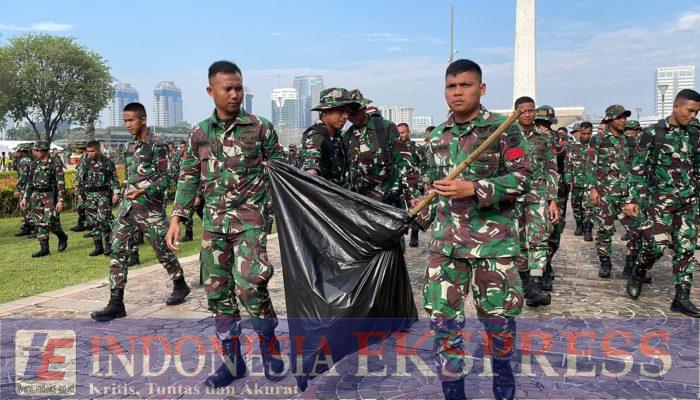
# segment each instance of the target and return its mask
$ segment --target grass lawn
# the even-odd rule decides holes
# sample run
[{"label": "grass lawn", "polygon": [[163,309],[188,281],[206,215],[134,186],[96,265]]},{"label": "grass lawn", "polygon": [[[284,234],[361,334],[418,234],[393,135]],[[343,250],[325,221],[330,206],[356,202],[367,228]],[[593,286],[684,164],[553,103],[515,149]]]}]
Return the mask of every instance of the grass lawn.
[{"label": "grass lawn", "polygon": [[[58,253],[57,246],[58,241],[55,235],[50,234],[50,245],[51,255],[34,259],[30,255],[39,249],[39,240],[13,236],[19,229],[21,222],[20,218],[10,218],[0,219],[0,288],[0,303],[6,302],[52,290],[100,278],[106,278],[108,274],[109,257],[103,255],[94,257],[87,256],[94,248],[92,238],[83,238],[84,232],[73,232],[68,229],[76,225],[77,214],[73,212],[61,213],[62,227],[69,237],[67,250]],[[201,245],[201,220],[195,216],[194,228],[195,240],[191,242],[181,243],[178,258],[198,253]],[[130,268],[135,269],[155,264],[157,260],[148,241],[140,247],[141,265]],[[184,235],[184,225],[180,224],[182,229]]]}]

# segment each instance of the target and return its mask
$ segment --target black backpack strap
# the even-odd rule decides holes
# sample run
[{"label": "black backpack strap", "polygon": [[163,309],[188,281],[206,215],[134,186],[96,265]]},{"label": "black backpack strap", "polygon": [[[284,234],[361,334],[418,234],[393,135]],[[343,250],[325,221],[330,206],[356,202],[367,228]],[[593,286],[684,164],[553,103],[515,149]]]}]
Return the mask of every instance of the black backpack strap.
[{"label": "black backpack strap", "polygon": [[655,134],[652,143],[652,148],[650,161],[647,167],[647,174],[649,186],[654,186],[657,184],[656,179],[655,170],[658,160],[661,148],[664,142],[665,136],[668,130],[664,119],[662,119],[652,126]]},{"label": "black backpack strap", "polygon": [[380,148],[382,152],[382,155],[386,165],[390,165],[390,160],[388,146],[387,134],[386,129],[383,122],[383,118],[379,115],[375,114],[372,114],[371,117],[374,123],[376,133]]}]

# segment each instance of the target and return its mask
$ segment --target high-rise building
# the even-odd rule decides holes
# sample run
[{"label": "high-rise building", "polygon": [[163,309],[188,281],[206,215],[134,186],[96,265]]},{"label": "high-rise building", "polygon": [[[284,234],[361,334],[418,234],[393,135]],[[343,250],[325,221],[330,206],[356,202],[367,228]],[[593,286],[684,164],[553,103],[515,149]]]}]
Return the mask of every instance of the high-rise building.
[{"label": "high-rise building", "polygon": [[378,109],[384,118],[393,122],[396,124],[403,123],[409,124],[410,127],[413,123],[413,115],[414,109],[412,108],[400,106],[377,106]]},{"label": "high-rise building", "polygon": [[427,127],[433,125],[433,118],[430,116],[414,116],[413,119],[413,123],[410,127],[412,132],[416,132],[423,133]]},{"label": "high-rise building", "polygon": [[[669,115],[673,107],[673,101],[678,92],[683,89],[694,89],[695,85],[695,66],[678,66],[674,67],[661,67],[656,69],[656,75],[654,91],[655,107],[655,113],[659,116],[663,114]],[[658,88],[661,84],[669,86],[664,95],[664,104],[662,110],[662,95]]]},{"label": "high-rise building", "polygon": [[181,90],[171,81],[162,81],[155,87],[153,102],[154,125],[160,127],[166,127],[178,125],[183,122],[183,108]]},{"label": "high-rise building", "polygon": [[285,147],[293,143],[298,144],[301,140],[300,116],[299,97],[297,90],[293,88],[278,88],[273,90],[271,97],[271,108],[272,122],[275,127],[279,137],[279,142]]},{"label": "high-rise building", "polygon": [[108,105],[109,117],[108,126],[123,126],[123,108],[130,103],[139,101],[138,91],[129,84],[127,83],[119,83],[115,88],[114,94]]},{"label": "high-rise building", "polygon": [[300,76],[294,78],[293,85],[297,91],[299,96],[299,101],[300,115],[299,128],[304,129],[314,123],[317,113],[309,110],[318,104],[320,100],[320,93],[324,88],[322,76]]},{"label": "high-rise building", "polygon": [[244,101],[243,106],[245,110],[249,113],[253,114],[253,100],[254,96],[252,92],[251,93],[248,87],[244,87]]}]

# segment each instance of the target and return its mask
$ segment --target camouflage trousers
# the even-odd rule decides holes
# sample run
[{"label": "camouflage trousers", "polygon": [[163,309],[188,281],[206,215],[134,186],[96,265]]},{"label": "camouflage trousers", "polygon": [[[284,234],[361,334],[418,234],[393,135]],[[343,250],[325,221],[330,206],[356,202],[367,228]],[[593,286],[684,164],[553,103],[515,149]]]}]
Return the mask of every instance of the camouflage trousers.
[{"label": "camouflage trousers", "polygon": [[131,208],[124,215],[120,213],[112,230],[112,239],[113,253],[111,257],[109,282],[111,289],[125,287],[127,280],[128,270],[127,266],[130,250],[134,245],[134,233],[137,229],[142,232],[145,238],[151,245],[158,260],[164,267],[172,280],[177,280],[183,276],[183,271],[176,256],[165,244],[165,237],[168,227],[161,210],[152,210],[147,212],[140,210],[135,210]]},{"label": "camouflage trousers", "polygon": [[86,198],[82,201],[77,200],[77,194],[74,200],[75,202],[75,207],[76,211],[79,215],[80,216],[84,218],[86,215],[86,210],[89,204],[89,203]]},{"label": "camouflage trousers", "polygon": [[106,238],[112,231],[112,223],[114,218],[112,212],[111,192],[107,191],[103,192],[94,192],[86,193],[85,201],[86,205],[85,212],[86,224],[92,231],[94,233],[100,234],[100,239],[103,234]]},{"label": "camouflage trousers", "polygon": [[238,301],[245,307],[257,332],[264,335],[272,331],[277,324],[277,318],[267,288],[268,283],[275,271],[268,259],[266,249],[266,233],[260,228],[253,228],[234,234],[226,234],[207,231],[203,231],[200,255],[203,277],[209,310],[215,315],[217,333],[221,339],[240,334],[240,313]]},{"label": "camouflage trousers", "polygon": [[558,193],[557,203],[560,214],[559,219],[553,226],[551,234],[548,241],[547,258],[547,264],[551,263],[553,257],[559,248],[561,240],[561,235],[564,230],[566,223],[567,204],[569,196],[569,185],[567,185],[563,182],[559,182],[560,186]]},{"label": "camouflage trousers", "polygon": [[[203,197],[200,197],[200,201],[199,205],[195,206],[193,210],[199,217],[201,221],[202,219],[203,221],[203,213],[204,201]],[[191,218],[186,219],[184,223],[185,225],[186,231],[192,231],[193,229],[194,213],[192,213],[190,217]]]},{"label": "camouflage trousers", "polygon": [[643,244],[640,257],[645,265],[650,266],[663,255],[666,248],[671,244],[674,251],[672,262],[673,283],[678,284],[685,283],[692,284],[694,269],[700,267],[700,263],[694,257],[698,232],[696,223],[697,209],[692,203],[684,203],[668,198],[662,197],[653,200],[646,210],[646,218],[640,228]]},{"label": "camouflage trousers", "polygon": [[463,339],[461,332],[465,322],[464,304],[471,288],[478,318],[482,321],[506,321],[521,314],[523,305],[523,294],[521,284],[517,276],[517,270],[512,257],[485,259],[466,259],[454,258],[431,251],[428,256],[428,267],[426,271],[426,283],[423,291],[424,297],[424,307],[431,320],[431,329],[434,335],[434,348],[436,369],[441,380],[448,381],[459,379],[464,374]]},{"label": "camouflage trousers", "polygon": [[592,219],[595,211],[589,198],[588,192],[585,188],[575,187],[571,191],[571,206],[576,223],[580,224],[585,221],[588,221]]},{"label": "camouflage trousers", "polygon": [[31,223],[36,230],[36,234],[39,241],[48,240],[48,236],[49,232],[57,234],[62,231],[60,220],[60,215],[56,210],[54,197],[53,193],[33,192],[31,196],[27,210],[30,218]]},{"label": "camouflage trousers", "polygon": [[547,259],[548,239],[552,230],[552,226],[548,214],[548,208],[546,200],[542,200],[536,203],[516,201],[516,211],[518,231],[521,251],[519,255],[515,257],[515,263],[519,271],[529,271],[534,276],[542,276]]},{"label": "camouflage trousers", "polygon": [[597,229],[596,244],[597,254],[600,256],[611,256],[612,238],[615,232],[614,221],[619,220],[628,231],[630,235],[630,239],[627,243],[627,255],[636,256],[639,251],[638,245],[639,231],[632,226],[632,219],[626,216],[623,211],[625,200],[621,195],[606,195],[600,197],[600,205],[597,212],[594,216],[594,223]]}]

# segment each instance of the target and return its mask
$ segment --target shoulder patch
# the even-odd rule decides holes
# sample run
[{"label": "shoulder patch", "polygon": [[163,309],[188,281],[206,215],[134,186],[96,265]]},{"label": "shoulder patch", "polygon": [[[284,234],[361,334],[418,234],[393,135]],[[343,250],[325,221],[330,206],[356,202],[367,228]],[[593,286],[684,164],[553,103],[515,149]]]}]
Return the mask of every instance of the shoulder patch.
[{"label": "shoulder patch", "polygon": [[513,147],[506,150],[505,155],[506,160],[509,161],[519,158],[521,158],[525,156],[525,151],[523,147]]}]

